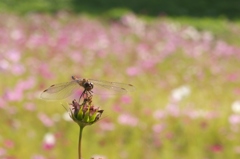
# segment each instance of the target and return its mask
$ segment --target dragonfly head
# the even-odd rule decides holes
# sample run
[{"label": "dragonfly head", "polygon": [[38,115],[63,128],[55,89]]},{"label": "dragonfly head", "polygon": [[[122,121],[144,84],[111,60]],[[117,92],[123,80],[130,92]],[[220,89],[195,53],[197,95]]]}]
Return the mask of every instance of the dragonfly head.
[{"label": "dragonfly head", "polygon": [[83,81],[83,86],[85,90],[90,91],[92,90],[94,86],[93,83],[92,83],[87,80]]}]

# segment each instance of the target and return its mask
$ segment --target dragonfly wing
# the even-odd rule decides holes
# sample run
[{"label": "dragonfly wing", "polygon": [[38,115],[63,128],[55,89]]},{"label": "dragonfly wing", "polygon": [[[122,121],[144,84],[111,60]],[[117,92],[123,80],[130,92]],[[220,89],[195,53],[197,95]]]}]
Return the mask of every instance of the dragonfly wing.
[{"label": "dragonfly wing", "polygon": [[71,95],[74,91],[75,90],[78,88],[79,88],[79,84],[75,81],[70,81],[72,82],[63,83],[50,86],[48,89],[44,90],[40,96],[40,98],[47,100],[56,100],[63,99]]},{"label": "dragonfly wing", "polygon": [[107,90],[109,90],[113,93],[126,93],[130,91],[132,91],[136,88],[133,85],[129,84],[121,83],[111,82],[105,81],[101,81],[90,79],[89,81],[93,83],[94,84],[93,93],[94,91],[95,85],[96,87],[98,86]]}]

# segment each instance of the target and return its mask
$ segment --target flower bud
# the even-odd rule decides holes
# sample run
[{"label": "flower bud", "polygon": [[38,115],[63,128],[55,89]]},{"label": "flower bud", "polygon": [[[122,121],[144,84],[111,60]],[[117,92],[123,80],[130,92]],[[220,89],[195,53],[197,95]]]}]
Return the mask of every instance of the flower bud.
[{"label": "flower bud", "polygon": [[93,106],[91,98],[85,98],[82,104],[80,104],[74,99],[70,105],[71,105],[70,113],[70,117],[80,126],[84,126],[91,125],[99,120],[103,112],[104,111],[98,108],[100,107],[97,107]]}]

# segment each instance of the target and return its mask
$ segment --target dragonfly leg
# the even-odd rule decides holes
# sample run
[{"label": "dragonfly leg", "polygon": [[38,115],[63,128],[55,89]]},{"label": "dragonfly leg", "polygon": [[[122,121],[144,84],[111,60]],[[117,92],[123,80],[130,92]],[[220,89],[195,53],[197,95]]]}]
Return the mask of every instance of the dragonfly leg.
[{"label": "dragonfly leg", "polygon": [[92,98],[92,94],[93,92],[92,91],[88,91],[85,89],[82,93],[79,98],[79,104],[82,97],[84,99],[85,100],[83,101],[88,100]]},{"label": "dragonfly leg", "polygon": [[92,96],[93,91],[88,91],[88,98],[92,98],[93,94]]},{"label": "dragonfly leg", "polygon": [[79,103],[80,103],[81,98],[85,96],[84,95],[86,92],[86,88],[82,93],[79,98]]}]

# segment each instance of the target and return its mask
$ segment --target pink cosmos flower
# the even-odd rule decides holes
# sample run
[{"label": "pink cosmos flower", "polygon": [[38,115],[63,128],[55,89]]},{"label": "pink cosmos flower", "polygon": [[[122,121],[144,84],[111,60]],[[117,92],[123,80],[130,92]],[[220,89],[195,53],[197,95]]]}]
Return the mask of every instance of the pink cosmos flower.
[{"label": "pink cosmos flower", "polygon": [[135,117],[129,114],[121,114],[118,118],[118,122],[123,125],[126,125],[134,127],[137,126],[138,122],[138,118]]},{"label": "pink cosmos flower", "polygon": [[4,97],[6,100],[13,101],[18,101],[22,100],[23,96],[23,92],[21,90],[17,89],[16,91],[16,89],[12,91],[8,90],[6,91]]},{"label": "pink cosmos flower", "polygon": [[153,125],[152,129],[154,133],[159,133],[163,131],[165,127],[165,125],[161,124],[156,124],[154,125]]},{"label": "pink cosmos flower", "polygon": [[20,64],[13,64],[11,67],[11,71],[13,74],[19,76],[17,75],[22,75],[26,70],[24,65]]},{"label": "pink cosmos flower", "polygon": [[7,52],[6,52],[8,59],[15,63],[19,61],[21,59],[21,55],[20,57],[21,53],[17,50],[11,50]]},{"label": "pink cosmos flower", "polygon": [[28,90],[34,87],[35,85],[35,78],[29,77],[28,79],[24,81],[20,81],[13,90],[8,90],[4,93],[6,94],[4,95],[7,100],[12,101],[19,101],[23,99],[23,94],[25,90]]},{"label": "pink cosmos flower", "polygon": [[15,143],[11,140],[8,139],[4,141],[4,144],[6,148],[13,148],[15,144],[13,144]]},{"label": "pink cosmos flower", "polygon": [[115,112],[121,112],[122,111],[122,107],[118,105],[115,105],[112,107]]},{"label": "pink cosmos flower", "polygon": [[232,125],[239,124],[240,122],[240,115],[234,114],[232,114],[229,118],[229,120],[230,124],[234,124]]},{"label": "pink cosmos flower", "polygon": [[178,105],[173,103],[171,103],[167,105],[166,109],[169,115],[175,116],[176,117],[180,115],[180,113],[181,113]]},{"label": "pink cosmos flower", "polygon": [[239,96],[240,94],[240,88],[236,88],[233,90],[235,92],[233,93]]},{"label": "pink cosmos flower", "polygon": [[156,119],[161,119],[165,117],[166,116],[166,112],[162,110],[157,110],[153,113],[153,117]]},{"label": "pink cosmos flower", "polygon": [[0,97],[0,108],[5,108],[3,107],[7,105],[6,104],[5,99],[4,101],[2,97]]},{"label": "pink cosmos flower", "polygon": [[121,100],[124,104],[128,104],[132,102],[130,101],[132,101],[130,96],[126,95],[122,96]]},{"label": "pink cosmos flower", "polygon": [[70,58],[77,63],[83,62],[81,61],[83,60],[82,53],[80,52],[72,52]]},{"label": "pink cosmos flower", "polygon": [[217,41],[216,45],[215,50],[214,50],[216,54],[220,56],[226,55],[230,56],[228,55],[232,55],[236,52],[235,51],[234,47],[231,46],[226,43],[226,42],[220,40],[218,41]]},{"label": "pink cosmos flower", "polygon": [[135,76],[140,74],[140,72],[139,68],[135,67],[129,67],[129,69],[128,67],[126,71],[129,76]]},{"label": "pink cosmos flower", "polygon": [[9,62],[7,60],[1,59],[0,62],[0,71],[5,71],[9,69],[11,67]]},{"label": "pink cosmos flower", "polygon": [[26,103],[24,106],[25,109],[29,111],[34,111],[36,108],[34,103]]},{"label": "pink cosmos flower", "polygon": [[153,69],[154,71],[154,67],[158,61],[155,59],[147,59],[149,60],[144,60],[141,65],[143,65],[141,66],[145,69],[152,70]]},{"label": "pink cosmos flower", "polygon": [[53,126],[54,122],[54,121],[45,114],[43,113],[39,113],[38,116],[39,120],[47,127],[49,127]]},{"label": "pink cosmos flower", "polygon": [[232,73],[228,75],[227,76],[227,80],[230,82],[237,82],[238,81],[240,76],[239,75],[238,73]]},{"label": "pink cosmos flower", "polygon": [[105,131],[111,131],[115,129],[115,125],[111,122],[107,120],[101,120],[101,122],[99,122],[99,125],[100,129],[104,130]]},{"label": "pink cosmos flower", "polygon": [[33,155],[31,159],[45,159],[47,158],[41,155],[34,155],[34,157]]},{"label": "pink cosmos flower", "polygon": [[12,30],[10,35],[12,39],[17,41],[18,40],[22,39],[24,35],[23,34],[22,30],[18,29],[13,29],[15,30]]},{"label": "pink cosmos flower", "polygon": [[215,144],[211,146],[210,149],[211,151],[215,153],[219,153],[219,152],[223,151],[223,146],[220,144]]},{"label": "pink cosmos flower", "polygon": [[45,134],[43,141],[43,148],[46,150],[52,150],[50,149],[54,148],[56,141],[55,142],[55,137],[52,133],[49,133]]},{"label": "pink cosmos flower", "polygon": [[18,89],[22,89],[23,91],[31,89],[35,86],[36,82],[36,79],[33,77],[29,77],[29,78],[23,81],[20,81],[17,86]]},{"label": "pink cosmos flower", "polygon": [[51,79],[53,76],[53,74],[50,70],[49,66],[47,64],[44,63],[40,64],[40,65],[38,69],[38,70],[40,73],[44,78]]},{"label": "pink cosmos flower", "polygon": [[0,148],[0,157],[6,155],[7,152],[4,148]]}]

